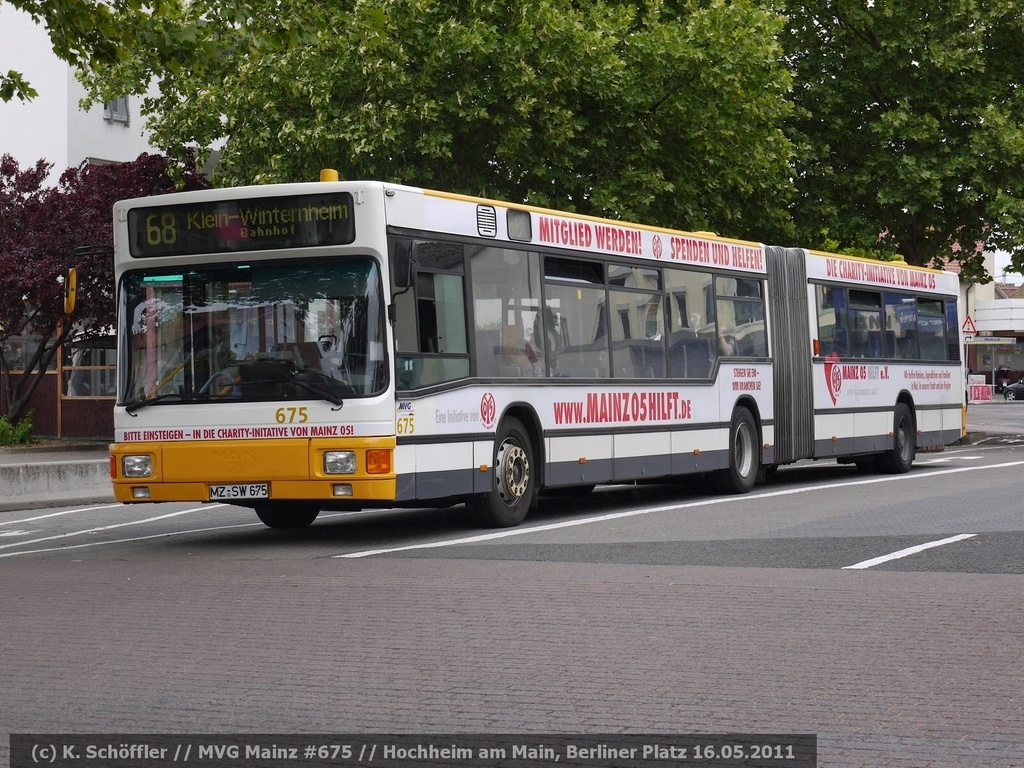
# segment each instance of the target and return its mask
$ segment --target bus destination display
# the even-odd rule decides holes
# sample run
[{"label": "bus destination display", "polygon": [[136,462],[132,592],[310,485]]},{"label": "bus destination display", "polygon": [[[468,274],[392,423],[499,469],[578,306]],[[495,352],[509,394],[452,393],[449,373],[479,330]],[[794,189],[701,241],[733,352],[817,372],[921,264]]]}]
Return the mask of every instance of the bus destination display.
[{"label": "bus destination display", "polygon": [[211,201],[174,205],[133,208],[128,213],[129,246],[132,257],[148,257],[222,253],[346,244],[354,241],[353,201],[350,193],[327,193],[299,196]]}]

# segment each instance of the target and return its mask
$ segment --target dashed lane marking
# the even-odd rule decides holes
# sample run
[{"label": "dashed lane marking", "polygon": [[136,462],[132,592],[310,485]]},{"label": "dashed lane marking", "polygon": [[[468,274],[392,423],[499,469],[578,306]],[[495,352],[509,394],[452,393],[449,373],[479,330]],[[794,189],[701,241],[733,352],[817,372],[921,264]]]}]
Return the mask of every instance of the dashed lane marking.
[{"label": "dashed lane marking", "polygon": [[990,465],[952,468],[922,473],[871,478],[841,483],[831,483],[815,486],[801,487],[764,493],[751,493],[741,496],[725,496],[688,503],[637,509],[585,518],[529,527],[521,527],[459,538],[333,555],[334,558],[361,558],[407,551],[437,548],[484,542],[545,531],[567,528],[651,514],[710,506],[726,503],[758,502],[763,498],[779,497],[825,490],[890,482],[903,482],[932,478],[941,475],[1011,467],[1024,465],[1024,460]]},{"label": "dashed lane marking", "polygon": [[954,543],[975,537],[977,534],[961,534],[940,540],[929,542],[900,550],[889,554],[877,557],[852,565],[843,567],[845,569],[866,569],[880,564],[912,555],[928,549]]}]

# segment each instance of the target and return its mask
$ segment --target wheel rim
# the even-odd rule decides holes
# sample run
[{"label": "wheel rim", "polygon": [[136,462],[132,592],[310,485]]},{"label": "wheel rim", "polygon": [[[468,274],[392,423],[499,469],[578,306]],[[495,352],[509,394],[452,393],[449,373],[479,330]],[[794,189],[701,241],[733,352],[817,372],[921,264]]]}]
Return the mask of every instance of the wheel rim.
[{"label": "wheel rim", "polygon": [[911,442],[909,438],[909,432],[908,421],[904,419],[900,423],[895,435],[895,441],[897,452],[905,462],[911,458]]},{"label": "wheel rim", "polygon": [[734,448],[734,463],[738,474],[743,477],[747,477],[752,471],[754,463],[753,434],[749,425],[745,422],[739,424],[736,433]]},{"label": "wheel rim", "polygon": [[509,506],[515,506],[522,498],[528,486],[530,477],[530,467],[528,455],[524,449],[514,440],[507,440],[500,447],[497,458],[498,474],[497,491],[503,502]]}]

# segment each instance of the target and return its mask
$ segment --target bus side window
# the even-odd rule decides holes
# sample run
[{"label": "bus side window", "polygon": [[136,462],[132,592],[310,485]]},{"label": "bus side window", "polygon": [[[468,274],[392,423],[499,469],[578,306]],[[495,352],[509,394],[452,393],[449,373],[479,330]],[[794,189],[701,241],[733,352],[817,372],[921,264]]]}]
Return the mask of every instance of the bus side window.
[{"label": "bus side window", "polygon": [[913,329],[908,329],[905,333],[902,344],[900,348],[900,353],[899,357],[902,359],[918,359],[919,355],[916,334]]},{"label": "bus side window", "polygon": [[516,378],[541,374],[543,368],[538,351],[531,342],[532,330],[540,299],[539,257],[537,253],[495,246],[473,249],[470,264],[476,359],[476,375],[482,377]]},{"label": "bus side window", "polygon": [[463,270],[463,248],[460,244],[435,241],[417,241],[416,246],[417,266],[414,290],[395,293],[396,372],[397,381],[409,387],[425,386],[467,377],[469,369],[468,342]]},{"label": "bus side window", "polygon": [[849,344],[848,335],[845,327],[837,323],[833,328],[832,351],[841,356],[849,355]]},{"label": "bus side window", "polygon": [[896,355],[896,341],[895,334],[892,330],[883,331],[883,339],[884,345],[883,352],[883,356],[887,358],[894,358]]},{"label": "bus side window", "polygon": [[396,387],[400,390],[413,389],[420,385],[420,380],[422,368],[422,360],[418,358],[408,357],[396,357]]},{"label": "bus side window", "polygon": [[947,357],[946,345],[942,333],[929,333],[921,336],[921,355],[923,359],[932,360],[945,360]]},{"label": "bus side window", "polygon": [[467,348],[463,279],[461,275],[431,273],[420,271],[417,277],[418,352],[426,353],[467,353]]}]

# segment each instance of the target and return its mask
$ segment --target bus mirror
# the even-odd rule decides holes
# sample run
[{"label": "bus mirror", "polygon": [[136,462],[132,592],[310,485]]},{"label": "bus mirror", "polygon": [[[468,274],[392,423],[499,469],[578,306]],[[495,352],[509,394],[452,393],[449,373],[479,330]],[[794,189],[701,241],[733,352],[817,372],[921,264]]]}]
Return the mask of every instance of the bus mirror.
[{"label": "bus mirror", "polygon": [[397,288],[410,288],[415,284],[417,254],[417,247],[415,242],[411,240],[400,240],[395,243],[394,256],[394,283]]},{"label": "bus mirror", "polygon": [[73,267],[69,267],[65,276],[64,289],[64,310],[65,314],[69,315],[73,313],[76,305],[77,293],[77,270]]}]

